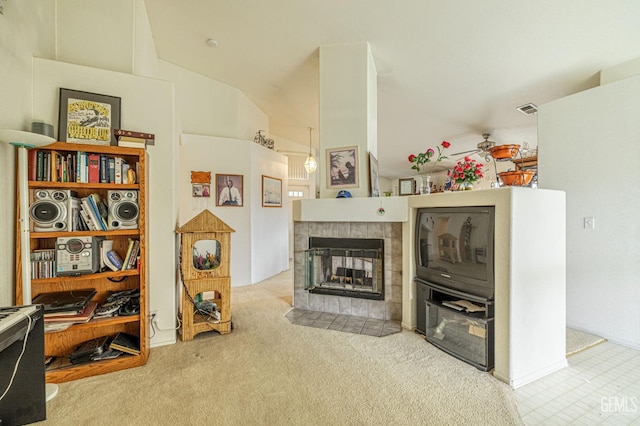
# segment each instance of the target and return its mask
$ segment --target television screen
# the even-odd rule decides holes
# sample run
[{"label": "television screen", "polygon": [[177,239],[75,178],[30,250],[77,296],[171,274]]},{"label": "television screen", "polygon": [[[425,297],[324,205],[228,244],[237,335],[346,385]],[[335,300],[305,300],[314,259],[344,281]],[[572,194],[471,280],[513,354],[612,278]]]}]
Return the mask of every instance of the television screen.
[{"label": "television screen", "polygon": [[489,297],[493,297],[493,265],[494,207],[452,207],[450,208],[424,208],[418,210],[416,221],[416,271],[418,277],[467,293]]}]

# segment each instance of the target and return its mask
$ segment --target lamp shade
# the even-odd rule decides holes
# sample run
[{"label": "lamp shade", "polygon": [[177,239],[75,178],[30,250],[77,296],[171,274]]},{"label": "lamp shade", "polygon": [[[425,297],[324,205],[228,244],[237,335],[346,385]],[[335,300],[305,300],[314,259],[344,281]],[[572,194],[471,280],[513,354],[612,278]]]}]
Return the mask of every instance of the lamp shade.
[{"label": "lamp shade", "polygon": [[0,129],[0,141],[11,144],[15,146],[22,146],[28,148],[32,148],[47,145],[53,143],[56,139],[45,135],[24,131],[9,129]]}]

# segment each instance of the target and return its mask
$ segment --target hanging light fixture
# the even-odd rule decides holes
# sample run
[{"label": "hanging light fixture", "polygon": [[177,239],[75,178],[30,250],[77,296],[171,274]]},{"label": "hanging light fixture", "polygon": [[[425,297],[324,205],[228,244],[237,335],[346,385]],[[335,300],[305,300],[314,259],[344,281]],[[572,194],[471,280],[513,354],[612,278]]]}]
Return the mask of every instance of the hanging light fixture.
[{"label": "hanging light fixture", "polygon": [[310,136],[309,139],[310,139],[309,146],[309,154],[305,161],[304,166],[306,170],[309,174],[313,174],[316,171],[317,167],[317,162],[313,156],[312,153],[312,148],[311,146],[312,142],[312,138],[311,134],[313,129],[314,128],[308,127]]}]

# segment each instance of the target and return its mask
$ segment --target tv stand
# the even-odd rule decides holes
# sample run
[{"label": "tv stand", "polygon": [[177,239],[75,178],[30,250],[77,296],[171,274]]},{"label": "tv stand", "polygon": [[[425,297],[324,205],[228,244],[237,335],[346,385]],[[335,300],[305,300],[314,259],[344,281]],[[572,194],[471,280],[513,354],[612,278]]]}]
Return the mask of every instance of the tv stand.
[{"label": "tv stand", "polygon": [[490,371],[494,365],[494,301],[492,300],[446,288],[415,278],[416,285],[426,289],[425,311],[425,339],[430,343],[453,356],[470,364],[483,371]]}]

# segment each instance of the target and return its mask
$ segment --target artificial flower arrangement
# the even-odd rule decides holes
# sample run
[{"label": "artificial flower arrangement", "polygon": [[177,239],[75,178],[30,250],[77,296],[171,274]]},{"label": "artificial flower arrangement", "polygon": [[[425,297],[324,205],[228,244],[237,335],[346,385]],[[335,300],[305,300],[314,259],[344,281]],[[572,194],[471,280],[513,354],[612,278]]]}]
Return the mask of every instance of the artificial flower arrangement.
[{"label": "artificial flower arrangement", "polygon": [[436,159],[432,161],[432,158],[435,154],[435,149],[429,148],[424,152],[417,154],[418,155],[410,154],[408,157],[408,161],[412,163],[411,169],[415,170],[419,173],[427,173],[427,166],[429,162],[433,162],[435,168],[435,164],[447,158],[447,157],[443,155],[444,149],[449,148],[451,144],[447,141],[442,141],[442,143],[437,147],[438,155]]},{"label": "artificial flower arrangement", "polygon": [[458,161],[455,167],[446,173],[457,183],[472,183],[484,177],[482,170],[484,165],[469,157],[465,156],[463,161]]}]

